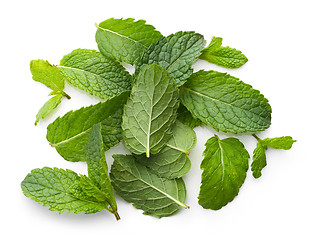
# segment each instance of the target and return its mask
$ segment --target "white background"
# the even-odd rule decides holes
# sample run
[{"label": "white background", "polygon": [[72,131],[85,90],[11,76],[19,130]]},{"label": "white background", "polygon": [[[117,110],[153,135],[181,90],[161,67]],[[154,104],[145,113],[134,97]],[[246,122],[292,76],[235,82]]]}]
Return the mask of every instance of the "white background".
[{"label": "white background", "polygon": [[[258,1],[160,1],[116,1],[0,1],[0,19],[1,117],[0,148],[1,172],[0,177],[1,239],[153,239],[189,239],[194,237],[202,239],[310,239],[309,227],[310,203],[309,170],[310,166],[309,151],[309,91],[310,39],[309,28],[310,18],[308,1],[297,0],[291,1],[262,0]],[[85,48],[96,49],[95,34],[95,24],[111,17],[145,19],[165,35],[181,30],[194,30],[204,35],[208,43],[212,36],[223,37],[223,44],[242,50],[249,60],[241,69],[229,70],[204,62],[197,62],[194,66],[195,72],[199,69],[212,69],[229,73],[258,89],[268,98],[273,109],[272,124],[268,130],[257,135],[262,138],[290,135],[298,140],[290,151],[269,149],[267,153],[268,164],[261,178],[254,179],[249,170],[247,178],[235,200],[219,211],[204,210],[197,202],[201,172],[199,168],[205,141],[216,132],[210,128],[196,128],[198,141],[190,156],[192,163],[192,169],[184,178],[188,192],[186,203],[190,208],[171,217],[159,219],[143,215],[141,210],[137,210],[130,204],[117,197],[121,221],[116,221],[112,215],[105,211],[89,215],[52,212],[23,195],[19,184],[32,169],[47,166],[52,167],[69,168],[80,173],[86,173],[86,164],[65,162],[48,143],[45,137],[47,125],[55,119],[70,110],[96,103],[99,99],[67,86],[65,90],[72,97],[71,101],[64,99],[58,109],[48,118],[34,126],[35,116],[40,107],[47,101],[50,90],[43,85],[32,80],[29,68],[30,59],[47,59],[54,64],[58,64],[63,55],[77,48]],[[251,156],[256,143],[254,138],[249,136],[240,136]],[[108,164],[112,162],[111,154],[126,152],[122,144],[106,152]],[[219,134],[221,138],[226,136]]]}]

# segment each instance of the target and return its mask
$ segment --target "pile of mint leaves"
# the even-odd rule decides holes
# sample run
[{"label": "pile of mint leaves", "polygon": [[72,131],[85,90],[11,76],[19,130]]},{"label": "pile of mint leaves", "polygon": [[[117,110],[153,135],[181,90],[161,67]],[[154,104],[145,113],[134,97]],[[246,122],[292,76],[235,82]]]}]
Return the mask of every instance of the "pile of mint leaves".
[{"label": "pile of mint leaves", "polygon": [[[160,218],[173,215],[183,208],[189,208],[185,203],[186,195],[186,187],[182,177],[190,170],[191,164],[189,153],[196,143],[195,127],[208,125],[220,132],[236,136],[221,139],[216,135],[207,140],[201,164],[202,174],[198,202],[203,208],[217,210],[231,202],[238,194],[240,188],[245,180],[249,164],[250,155],[241,141],[237,138],[238,134],[250,134],[258,141],[253,153],[251,165],[252,175],[259,179],[266,164],[266,149],[271,148],[289,150],[295,141],[290,136],[261,139],[255,134],[270,127],[271,121],[271,107],[267,99],[257,90],[233,76],[212,70],[193,72],[192,64],[199,59],[227,68],[239,68],[249,60],[242,52],[233,48],[222,46],[222,37],[213,37],[207,47],[203,36],[193,31],[181,31],[165,37],[152,26],[141,20],[111,18],[96,25],[97,29],[95,36],[99,51],[86,49],[77,49],[61,58],[59,65],[51,65],[47,60],[31,60],[30,69],[34,80],[42,83],[52,90],[51,97],[39,111],[36,117],[35,125],[53,111],[60,103],[63,97],[70,98],[64,91],[65,82],[102,99],[99,103],[67,113],[48,125],[46,139],[65,160],[73,162],[87,162],[88,176],[79,174],[67,169],[45,167],[32,170],[21,183],[23,194],[53,211],[81,213],[95,213],[105,209],[115,215],[116,219],[120,219],[117,208],[114,192],[145,214]],[[109,172],[104,153],[121,141],[131,151],[130,155],[113,154],[114,161]],[[122,63],[134,65],[135,71],[131,76]]]}]

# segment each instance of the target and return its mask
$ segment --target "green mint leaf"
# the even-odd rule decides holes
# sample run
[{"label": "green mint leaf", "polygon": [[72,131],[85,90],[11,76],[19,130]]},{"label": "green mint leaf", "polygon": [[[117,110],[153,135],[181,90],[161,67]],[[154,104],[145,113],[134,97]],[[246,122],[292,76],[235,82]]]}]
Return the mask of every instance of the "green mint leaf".
[{"label": "green mint leaf", "polygon": [[282,136],[284,137],[268,138],[262,140],[263,144],[267,146],[272,148],[277,149],[289,150],[292,146],[295,141],[296,143],[296,140],[293,140],[291,136]]},{"label": "green mint leaf", "polygon": [[114,160],[110,174],[113,187],[118,194],[125,200],[133,203],[133,206],[144,211],[144,214],[151,215],[159,218],[169,216],[175,214],[181,207],[188,208],[183,202],[184,202],[186,195],[186,190],[184,182],[181,178],[171,180],[159,177],[159,176],[153,173],[146,167],[135,161],[135,157],[130,155],[114,155]]},{"label": "green mint leaf", "polygon": [[271,125],[271,108],[266,98],[257,90],[253,89],[250,85],[246,84],[238,79],[227,74],[214,71],[205,71],[201,70],[193,74],[180,89],[180,98],[183,105],[190,111],[194,118],[198,118],[204,123],[212,126],[215,130],[219,131],[235,133],[254,132],[265,130]]},{"label": "green mint leaf", "polygon": [[172,129],[172,135],[167,144],[158,154],[153,155],[149,158],[144,157],[146,156],[140,155],[136,156],[137,161],[143,165],[147,167],[154,173],[161,177],[170,179],[179,178],[185,175],[190,169],[191,163],[188,157],[189,152],[196,144],[196,135],[194,130],[178,121],[176,121]]},{"label": "green mint leaf", "polygon": [[59,94],[49,99],[40,109],[36,117],[35,126],[41,120],[39,119],[43,119],[53,110],[61,103],[61,100],[63,96],[62,94]]},{"label": "green mint leaf", "polygon": [[103,142],[101,132],[101,124],[97,124],[92,127],[86,149],[87,149],[87,158],[88,172],[88,176],[100,191],[107,202],[108,202],[112,209],[110,210],[115,214],[117,214],[117,205],[115,199],[114,194],[110,180],[108,171],[108,167],[106,162],[105,155],[103,149]]},{"label": "green mint leaf", "polygon": [[260,139],[255,135],[253,135],[258,141],[257,145],[253,152],[253,160],[251,166],[252,173],[253,177],[258,178],[262,175],[262,170],[267,164],[265,151],[267,150],[267,147],[272,147],[270,148],[288,150],[292,147],[292,144],[297,141],[291,138],[293,137],[287,136],[272,138],[266,138],[262,140]]},{"label": "green mint leaf", "polygon": [[133,18],[123,19],[117,19],[111,18],[102,22],[97,26],[96,39],[100,52],[107,57],[131,64],[134,64],[142,55],[151,44],[157,42],[162,36],[161,32],[156,31],[154,27],[150,25],[146,24],[144,20],[139,20],[135,22]]},{"label": "green mint leaf", "polygon": [[61,213],[65,211],[77,213],[83,212],[88,213],[95,213],[107,208],[107,202],[98,202],[95,198],[91,197],[86,193],[83,190],[80,186],[80,177],[74,172],[70,170],[66,170],[55,168],[43,167],[45,168],[32,170],[21,183],[21,187],[25,195],[35,201],[45,206],[49,206],[51,211],[57,211]]},{"label": "green mint leaf", "polygon": [[109,100],[87,107],[82,107],[81,109],[74,111],[67,112],[63,117],[58,118],[47,127],[47,139],[50,143],[64,159],[75,162],[78,161],[86,161],[87,158],[86,153],[86,148],[88,141],[91,128],[96,124],[101,123],[101,132],[103,140],[103,147],[105,151],[112,147],[120,141],[122,137],[121,132],[121,124],[123,111],[123,107],[129,95],[129,91],[125,91],[119,95]]},{"label": "green mint leaf", "polygon": [[55,92],[54,94],[58,94],[61,93],[64,88],[64,78],[57,67],[53,65],[52,65],[47,61],[40,59],[38,60],[32,60],[30,63],[30,69],[33,76],[33,80],[37,81],[42,83]]},{"label": "green mint leaf", "polygon": [[61,72],[72,85],[90,93],[103,99],[109,99],[117,95],[126,90],[130,90],[131,86],[131,76],[120,63],[117,62],[102,55],[101,53],[94,50],[82,49],[77,49],[63,57],[58,67]]},{"label": "green mint leaf", "polygon": [[177,120],[179,120],[179,121],[193,129],[194,128],[203,124],[201,121],[201,120],[194,118],[189,110],[182,104],[180,104],[180,106],[177,112],[178,113]]},{"label": "green mint leaf", "polygon": [[184,84],[186,80],[193,72],[192,65],[199,57],[205,45],[205,41],[202,35],[191,31],[186,32],[178,32],[174,34],[169,35],[168,37],[164,37],[154,44],[152,44],[142,57],[142,58],[136,67],[136,72],[139,72],[142,67],[146,64],[150,64],[155,63],[162,67],[167,69],[171,76],[175,79],[177,86]]},{"label": "green mint leaf", "polygon": [[145,153],[148,158],[152,154],[156,154],[165,146],[171,135],[171,129],[177,117],[177,109],[179,105],[178,96],[178,88],[176,87],[173,79],[166,70],[155,64],[150,65],[146,65],[140,72],[132,89],[131,95],[124,107],[124,112],[122,126],[124,143],[129,150],[138,155]]},{"label": "green mint leaf", "polygon": [[228,138],[220,140],[216,135],[208,140],[205,145],[206,148],[203,154],[204,158],[201,164],[201,168],[203,171],[201,179],[201,184],[199,196],[199,204],[204,208],[218,210],[233,200],[238,195],[239,189],[242,185],[246,177],[246,173],[248,168],[248,163],[249,155],[244,146],[237,138]]},{"label": "green mint leaf", "polygon": [[253,177],[255,178],[259,178],[262,174],[261,172],[263,168],[267,165],[265,150],[268,148],[260,141],[258,141],[257,145],[253,152],[253,160],[251,165],[251,169]]},{"label": "green mint leaf", "polygon": [[245,64],[248,60],[244,54],[240,51],[233,48],[227,47],[222,47],[222,38],[217,37],[213,37],[209,46],[202,51],[202,53],[199,58],[201,59],[220,66],[228,68],[238,68]]}]

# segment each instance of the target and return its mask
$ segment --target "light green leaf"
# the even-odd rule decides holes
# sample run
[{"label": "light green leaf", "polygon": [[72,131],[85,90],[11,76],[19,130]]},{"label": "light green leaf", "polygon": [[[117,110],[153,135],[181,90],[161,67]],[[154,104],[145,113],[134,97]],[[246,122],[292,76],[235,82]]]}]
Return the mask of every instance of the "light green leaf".
[{"label": "light green leaf", "polygon": [[38,60],[32,60],[30,63],[30,69],[33,76],[33,80],[40,82],[47,86],[49,88],[55,91],[54,95],[55,94],[61,93],[64,88],[64,78],[57,67],[53,65],[52,65],[47,61],[40,59]]},{"label": "light green leaf", "polygon": [[43,119],[53,110],[61,103],[61,100],[63,96],[62,94],[59,94],[49,99],[40,109],[36,117],[35,126],[41,120],[39,119]]},{"label": "light green leaf", "polygon": [[177,114],[178,112],[177,120],[179,120],[179,121],[193,129],[194,128],[202,125],[203,123],[202,124],[201,120],[194,118],[191,113],[183,104],[180,104],[180,107],[178,109]]},{"label": "light green leaf", "polygon": [[282,137],[270,138],[266,138],[262,140],[262,143],[267,146],[272,148],[277,149],[289,150],[292,146],[295,141],[296,143],[296,140],[293,140],[291,136],[284,136]]},{"label": "light green leaf", "polygon": [[271,123],[271,108],[266,98],[257,90],[253,89],[250,85],[246,84],[238,79],[227,74],[214,71],[205,71],[201,70],[193,74],[188,80],[185,85],[180,88],[180,98],[183,105],[192,113],[193,117],[201,120],[202,122],[211,126],[218,131],[229,132],[234,133],[253,132],[261,131],[267,129]]},{"label": "light green leaf", "polygon": [[165,36],[156,43],[151,45],[148,50],[144,54],[142,58],[139,62],[136,68],[136,72],[139,72],[142,67],[146,64],[150,64],[155,63],[164,68],[166,68],[170,75],[175,79],[177,86],[184,84],[186,80],[193,72],[192,65],[199,57],[205,45],[205,41],[202,35],[191,31],[186,32],[179,32],[172,34],[165,38]]},{"label": "light green leaf", "polygon": [[233,48],[227,47],[222,47],[222,38],[217,37],[213,37],[208,47],[204,49],[200,57],[199,58],[207,61],[214,64],[228,68],[238,68],[245,64],[248,60],[244,54],[240,51]]},{"label": "light green leaf", "polygon": [[88,172],[88,176],[100,191],[107,202],[108,202],[112,209],[111,210],[117,218],[117,205],[115,199],[114,194],[109,177],[108,168],[106,161],[105,156],[103,149],[103,142],[101,134],[101,124],[97,124],[92,127],[86,149],[87,149],[87,158]]},{"label": "light green leaf", "polygon": [[35,201],[45,206],[49,206],[51,211],[57,211],[61,213],[65,211],[77,213],[83,212],[88,213],[95,213],[107,208],[107,203],[103,201],[99,202],[94,198],[88,195],[79,187],[80,181],[80,177],[74,172],[70,170],[66,170],[55,168],[43,167],[45,168],[32,170],[21,183],[21,187],[25,195]]},{"label": "light green leaf", "polygon": [[66,160],[75,162],[78,161],[86,161],[87,158],[86,153],[86,146],[88,142],[90,131],[93,125],[100,123],[101,125],[101,131],[103,142],[103,150],[107,150],[116,144],[121,140],[121,124],[123,111],[123,107],[129,95],[129,91],[125,91],[119,95],[105,102],[101,102],[97,104],[74,111],[67,112],[63,117],[58,118],[47,127],[47,139],[53,147],[55,147],[59,154]]},{"label": "light green leaf", "polygon": [[190,170],[191,164],[190,160],[188,157],[189,152],[196,144],[196,135],[194,130],[178,121],[176,121],[172,129],[172,135],[164,148],[157,154],[153,155],[149,158],[144,157],[146,156],[140,155],[136,156],[137,161],[143,165],[147,167],[154,173],[161,177],[170,179],[179,178],[183,176]]},{"label": "light green leaf", "polygon": [[267,150],[267,147],[272,147],[270,148],[288,150],[292,147],[292,144],[297,141],[291,138],[293,137],[287,136],[272,138],[266,138],[262,140],[255,135],[253,135],[258,141],[257,145],[253,152],[253,161],[251,165],[252,174],[255,178],[259,178],[262,174],[262,170],[267,164],[265,151]]},{"label": "light green leaf", "polygon": [[144,214],[151,215],[159,218],[169,216],[175,214],[181,207],[188,208],[183,202],[185,201],[186,193],[185,184],[181,178],[171,180],[160,177],[150,171],[144,166],[135,161],[134,156],[128,155],[114,155],[114,161],[111,170],[110,175],[113,187],[118,194],[125,200],[133,203],[133,206],[144,211]]},{"label": "light green leaf", "polygon": [[124,113],[122,125],[124,143],[129,150],[136,154],[146,153],[146,157],[150,157],[150,154],[156,154],[165,146],[171,135],[171,129],[176,119],[177,113],[176,114],[179,103],[178,98],[178,90],[173,79],[166,70],[155,64],[145,66],[142,70],[141,70],[133,87],[130,97],[124,107]]},{"label": "light green leaf", "polygon": [[160,32],[156,31],[154,27],[150,25],[146,24],[144,20],[139,20],[135,22],[133,18],[123,19],[118,19],[110,18],[100,23],[99,26],[97,24],[96,40],[99,49],[102,54],[110,58],[125,62],[131,64],[135,64],[136,62],[142,55],[151,44],[157,42],[162,36]]},{"label": "light green leaf", "polygon": [[74,86],[86,91],[91,94],[99,97],[103,99],[109,99],[117,95],[126,90],[130,90],[131,86],[131,76],[120,63],[106,57],[97,51],[85,49],[77,49],[66,55],[62,59],[58,68],[68,81]]},{"label": "light green leaf", "polygon": [[255,178],[259,178],[262,174],[261,172],[263,168],[267,165],[266,158],[265,149],[266,151],[267,147],[263,145],[261,141],[258,141],[257,145],[253,152],[253,161],[251,165],[251,168],[252,174]]},{"label": "light green leaf", "polygon": [[248,163],[249,155],[241,142],[235,138],[228,138],[221,140],[216,136],[208,140],[205,145],[206,148],[203,154],[204,158],[201,164],[201,168],[203,171],[201,179],[201,184],[199,196],[199,204],[204,208],[218,210],[230,202],[238,195],[239,189],[242,185],[246,177],[246,173],[248,168]]}]

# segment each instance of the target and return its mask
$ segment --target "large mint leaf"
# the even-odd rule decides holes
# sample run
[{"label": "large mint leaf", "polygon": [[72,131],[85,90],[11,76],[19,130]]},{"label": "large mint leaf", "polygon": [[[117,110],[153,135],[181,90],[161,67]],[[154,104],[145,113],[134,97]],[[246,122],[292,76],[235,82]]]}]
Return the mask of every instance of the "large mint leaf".
[{"label": "large mint leaf", "polygon": [[162,36],[160,32],[156,31],[154,27],[150,25],[146,24],[144,20],[139,20],[135,22],[133,18],[123,19],[117,19],[111,18],[101,22],[98,27],[97,25],[96,40],[99,49],[102,54],[110,58],[125,62],[130,64],[134,64],[142,55],[151,44],[157,42]]},{"label": "large mint leaf", "polygon": [[203,50],[201,55],[199,58],[220,66],[228,68],[238,68],[245,64],[248,60],[246,56],[240,51],[233,48],[227,47],[222,47],[222,38],[218,37],[213,37],[208,47]]},{"label": "large mint leaf", "polygon": [[35,169],[30,172],[22,182],[21,185],[23,192],[26,196],[45,206],[49,206],[51,211],[57,211],[61,213],[65,211],[77,213],[83,212],[88,213],[95,213],[107,208],[107,202],[103,201],[99,201],[95,198],[88,195],[80,186],[80,177],[74,172],[70,170],[66,170],[55,168],[45,167],[41,169]]},{"label": "large mint leaf", "polygon": [[199,57],[205,45],[205,41],[202,35],[191,31],[186,32],[179,32],[172,34],[165,38],[165,36],[156,43],[151,45],[147,51],[144,54],[142,58],[139,62],[136,68],[136,72],[139,72],[142,67],[146,64],[150,64],[155,63],[162,67],[167,69],[171,76],[175,79],[177,86],[184,84],[186,80],[193,72],[192,65]]},{"label": "large mint leaf", "polygon": [[116,144],[121,140],[121,123],[123,111],[123,107],[129,95],[129,91],[125,91],[119,95],[109,100],[87,107],[82,107],[81,109],[74,111],[67,112],[63,117],[58,118],[47,127],[47,139],[53,147],[55,147],[59,154],[68,161],[86,161],[86,146],[88,142],[90,131],[93,125],[100,123],[101,125],[101,131],[103,142],[103,148],[105,151]]},{"label": "large mint leaf", "polygon": [[41,120],[39,119],[43,119],[53,110],[61,103],[61,100],[63,96],[62,94],[58,94],[47,101],[41,108],[36,116],[35,126]]},{"label": "large mint leaf", "polygon": [[218,131],[229,132],[234,133],[253,132],[261,131],[267,129],[271,123],[271,108],[266,98],[257,90],[253,89],[250,85],[246,84],[238,79],[227,74],[214,71],[205,71],[201,70],[193,74],[188,80],[185,85],[180,88],[180,98],[183,105],[192,113],[193,117],[200,119],[202,122],[211,126]]},{"label": "large mint leaf", "polygon": [[188,157],[189,152],[196,144],[196,135],[194,130],[178,121],[176,121],[172,129],[172,135],[164,148],[157,154],[152,155],[149,159],[142,155],[136,157],[139,162],[150,169],[154,173],[162,177],[170,179],[179,178],[185,175],[190,169],[191,163]]},{"label": "large mint leaf", "polygon": [[238,195],[239,189],[242,185],[246,177],[246,173],[248,168],[248,163],[249,155],[241,142],[235,138],[228,138],[221,140],[216,136],[208,140],[205,145],[206,148],[203,154],[204,158],[201,164],[201,168],[203,171],[201,179],[201,184],[199,196],[199,204],[204,208],[218,210],[230,202]]},{"label": "large mint leaf", "polygon": [[133,206],[144,211],[144,214],[150,215],[161,218],[175,214],[181,207],[188,208],[183,202],[184,202],[186,195],[186,190],[184,182],[181,178],[171,180],[159,177],[159,176],[153,173],[146,167],[138,163],[132,155],[114,155],[114,160],[110,174],[113,187],[120,196],[125,200],[133,203]]},{"label": "large mint leaf", "polygon": [[103,142],[101,132],[101,124],[97,124],[92,127],[86,149],[87,149],[87,160],[86,160],[88,167],[88,176],[100,191],[104,197],[105,201],[107,201],[111,207],[110,211],[115,214],[116,218],[118,218],[117,209],[117,205],[115,199],[114,194],[110,180],[108,171],[108,167],[106,162],[105,155],[103,149]]},{"label": "large mint leaf", "polygon": [[122,125],[124,143],[130,151],[136,154],[146,153],[146,157],[150,157],[150,154],[156,154],[162,149],[169,139],[171,135],[171,129],[176,119],[177,113],[176,114],[179,103],[178,98],[178,90],[173,79],[166,70],[155,64],[147,65],[141,70],[133,87],[130,97],[124,107],[124,113]]},{"label": "large mint leaf", "polygon": [[85,49],[77,49],[66,55],[62,59],[58,67],[67,80],[74,86],[86,91],[103,99],[108,99],[114,97],[122,92],[131,88],[131,77],[129,74],[121,64],[104,56],[97,51]]}]

